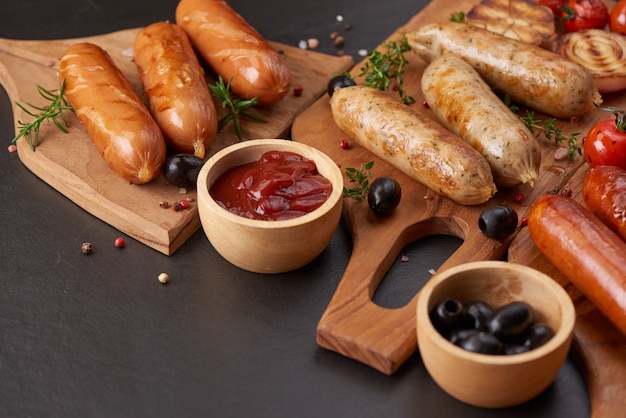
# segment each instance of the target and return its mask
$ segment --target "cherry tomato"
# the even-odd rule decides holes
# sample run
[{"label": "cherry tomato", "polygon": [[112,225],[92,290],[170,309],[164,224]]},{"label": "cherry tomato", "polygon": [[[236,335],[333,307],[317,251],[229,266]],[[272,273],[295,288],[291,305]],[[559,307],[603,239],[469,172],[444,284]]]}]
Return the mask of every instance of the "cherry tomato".
[{"label": "cherry tomato", "polygon": [[573,32],[588,29],[594,29],[603,28],[609,23],[609,14],[608,9],[602,0],[568,0],[566,4],[562,9],[560,15],[563,21],[564,29],[569,32]]},{"label": "cherry tomato", "polygon": [[561,9],[565,4],[567,0],[539,0],[538,3],[550,8],[555,16],[559,16],[561,12]]},{"label": "cherry tomato", "polygon": [[584,142],[583,150],[585,159],[590,166],[606,165],[615,166],[626,170],[626,123],[623,112],[618,109],[604,109],[613,111],[616,116],[616,120],[605,120],[600,122],[591,128]]},{"label": "cherry tomato", "polygon": [[613,8],[610,13],[609,26],[611,31],[622,34],[622,35],[626,35],[626,0],[620,0]]}]

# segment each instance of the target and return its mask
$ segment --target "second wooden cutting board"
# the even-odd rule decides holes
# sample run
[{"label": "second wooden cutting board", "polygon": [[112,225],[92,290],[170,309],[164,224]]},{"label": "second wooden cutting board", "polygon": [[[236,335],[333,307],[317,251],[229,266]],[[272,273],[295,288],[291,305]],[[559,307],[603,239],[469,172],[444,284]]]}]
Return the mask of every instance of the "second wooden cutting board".
[{"label": "second wooden cutting board", "polygon": [[[353,251],[347,267],[335,293],[318,324],[316,341],[321,346],[368,365],[386,374],[393,374],[416,349],[415,314],[417,295],[406,305],[397,309],[383,308],[372,302],[373,295],[393,262],[405,245],[426,236],[440,234],[455,235],[464,242],[439,269],[444,269],[457,264],[477,260],[504,258],[515,235],[504,241],[496,241],[485,237],[478,228],[478,218],[481,211],[492,204],[504,203],[513,207],[521,220],[526,215],[530,205],[539,195],[558,191],[569,182],[577,171],[586,169],[583,158],[555,160],[554,155],[557,145],[541,139],[542,161],[538,182],[533,190],[527,186],[501,190],[489,202],[476,206],[463,206],[441,197],[407,177],[396,169],[351,141],[349,150],[343,149],[338,145],[345,136],[333,122],[327,96],[323,96],[309,109],[296,118],[292,130],[292,139],[313,145],[327,153],[342,167],[361,167],[366,161],[374,160],[373,176],[392,175],[402,184],[403,196],[400,205],[391,217],[383,218],[375,217],[367,205],[345,200],[344,217],[353,237]],[[576,338],[575,345],[585,358],[585,373],[594,379],[587,380],[594,410],[620,412],[620,401],[600,386],[610,382],[609,391],[622,387],[617,383],[624,378],[624,360],[617,357],[611,343],[616,340],[612,334],[600,338],[609,338],[605,347],[593,348],[595,338]],[[396,39],[426,23],[447,21],[453,12],[468,11],[476,1],[447,2],[443,0],[436,0],[387,39]],[[415,110],[434,119],[433,113],[421,105],[423,97],[420,86],[421,75],[426,65],[415,55],[410,55],[404,81],[407,92],[416,99]],[[608,118],[607,113],[597,110],[576,121],[557,121],[556,125],[566,136],[574,132],[585,132],[598,121]],[[608,106],[626,107],[626,97],[617,94],[604,96]],[[358,84],[364,82],[358,75],[364,63],[360,62],[351,71]],[[519,262],[532,265],[527,258],[515,258]],[[521,193],[526,198],[519,204],[515,197]],[[588,320],[597,320],[597,315],[587,315]],[[611,377],[611,370],[617,371],[616,378]]]}]

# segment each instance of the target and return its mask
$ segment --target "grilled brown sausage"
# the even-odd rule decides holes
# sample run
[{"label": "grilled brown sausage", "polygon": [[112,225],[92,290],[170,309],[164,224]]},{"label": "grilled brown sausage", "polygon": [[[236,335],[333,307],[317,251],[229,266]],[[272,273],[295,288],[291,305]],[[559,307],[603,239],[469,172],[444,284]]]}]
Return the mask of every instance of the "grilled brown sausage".
[{"label": "grilled brown sausage", "polygon": [[166,157],[166,146],[160,129],[124,74],[118,69],[106,51],[94,44],[85,42],[72,45],[62,56],[59,66],[59,75],[61,80],[66,80],[66,96],[83,126],[110,168],[131,183],[141,184],[151,181],[160,173]]},{"label": "grilled brown sausage", "polygon": [[146,27],[139,31],[134,41],[134,60],[138,67],[142,83],[147,96],[151,113],[164,135],[167,145],[175,151],[183,153],[191,153],[202,159],[205,155],[205,150],[211,143],[216,135],[218,126],[215,106],[202,68],[185,32],[175,24],[167,22],[157,22]]},{"label": "grilled brown sausage", "polygon": [[176,10],[176,23],[186,31],[199,54],[226,83],[232,78],[231,89],[239,96],[246,99],[258,98],[258,105],[271,105],[281,100],[289,90],[290,82],[290,72],[283,57],[248,23],[223,0],[180,0]]}]

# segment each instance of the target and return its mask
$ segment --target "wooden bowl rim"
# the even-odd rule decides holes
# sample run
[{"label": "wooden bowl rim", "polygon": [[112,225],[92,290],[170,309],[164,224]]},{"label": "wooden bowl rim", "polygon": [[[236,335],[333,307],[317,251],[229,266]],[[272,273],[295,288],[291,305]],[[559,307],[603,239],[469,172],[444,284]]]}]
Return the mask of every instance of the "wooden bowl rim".
[{"label": "wooden bowl rim", "polygon": [[[296,227],[313,222],[329,213],[343,198],[343,175],[337,164],[327,155],[314,147],[287,139],[269,138],[248,140],[228,146],[219,151],[207,160],[198,174],[197,185],[198,199],[207,204],[210,210],[218,215],[236,223],[254,228],[269,229],[280,229]],[[333,189],[328,199],[319,207],[313,211],[295,218],[284,220],[263,220],[246,218],[233,213],[222,207],[213,199],[209,192],[210,187],[207,183],[210,172],[225,157],[249,148],[258,148],[268,151],[276,148],[271,147],[275,147],[285,150],[290,150],[311,159],[315,158],[318,171],[320,171],[320,160],[325,166],[322,171],[328,171],[329,175],[323,174],[333,183]],[[240,162],[244,164],[253,161]],[[224,172],[223,170],[216,178]]]},{"label": "wooden bowl rim", "polygon": [[[575,308],[571,299],[565,290],[550,277],[543,273],[530,267],[505,261],[490,260],[464,263],[450,268],[434,275],[421,291],[417,305],[417,321],[421,321],[423,329],[437,346],[449,354],[475,363],[487,365],[513,365],[527,363],[538,359],[555,351],[572,338],[576,315]],[[560,307],[562,320],[559,328],[551,339],[545,344],[527,352],[513,355],[493,355],[470,352],[451,343],[436,330],[429,319],[428,312],[429,299],[433,292],[442,282],[461,273],[476,270],[492,269],[498,270],[503,268],[527,274],[534,281],[541,281],[555,296],[555,301]]]}]

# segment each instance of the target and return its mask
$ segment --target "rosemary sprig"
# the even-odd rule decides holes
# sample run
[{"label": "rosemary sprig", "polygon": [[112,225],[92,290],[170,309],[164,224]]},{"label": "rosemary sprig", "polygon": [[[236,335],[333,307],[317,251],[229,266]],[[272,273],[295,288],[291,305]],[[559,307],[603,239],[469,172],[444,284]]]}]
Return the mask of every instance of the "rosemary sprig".
[{"label": "rosemary sprig", "polygon": [[365,76],[365,85],[379,89],[384,91],[390,87],[392,80],[395,80],[397,90],[404,104],[410,104],[415,102],[415,99],[404,91],[403,84],[403,77],[405,70],[405,66],[409,63],[404,54],[412,49],[405,37],[398,41],[394,40],[389,41],[382,45],[383,51],[377,50],[371,51],[368,55],[368,60],[362,68],[359,76]]},{"label": "rosemary sprig", "polygon": [[26,136],[31,149],[34,151],[39,144],[39,133],[42,122],[51,120],[62,132],[67,133],[69,125],[63,112],[67,110],[70,111],[73,109],[65,97],[66,80],[63,80],[60,88],[57,93],[46,89],[39,85],[36,85],[39,94],[46,100],[50,102],[47,106],[38,106],[28,103],[23,104],[16,102],[16,105],[26,113],[34,118],[31,122],[25,123],[18,119],[18,126],[20,129],[17,135],[13,138],[12,143],[15,143],[21,137]]},{"label": "rosemary sprig", "polygon": [[[577,138],[582,132],[574,132],[567,136],[563,134],[562,130],[555,126],[556,118],[549,118],[545,120],[536,119],[534,112],[529,110],[526,110],[524,115],[519,117],[533,134],[537,135],[542,134],[547,140],[552,141],[559,146],[562,142],[566,142],[568,151],[567,154],[568,158],[573,159],[578,155],[582,155],[582,150],[577,141]],[[512,103],[510,98],[507,94],[504,99],[505,104],[515,113],[517,114],[520,110],[518,106]]]},{"label": "rosemary sprig", "polygon": [[351,188],[343,187],[343,197],[351,198],[359,202],[365,201],[369,192],[369,180],[372,176],[369,170],[373,167],[375,161],[371,160],[363,165],[359,169],[351,167],[348,167],[344,170],[351,183],[358,183],[357,186]]},{"label": "rosemary sprig", "polygon": [[231,77],[226,85],[220,75],[217,81],[214,85],[208,84],[213,96],[220,101],[222,108],[227,109],[228,113],[218,121],[218,130],[221,132],[224,127],[232,120],[236,134],[240,141],[242,138],[240,116],[244,116],[258,122],[267,123],[265,119],[249,113],[245,110],[257,105],[258,101],[256,97],[248,100],[241,100],[237,98],[230,92],[230,88],[233,78]]}]

